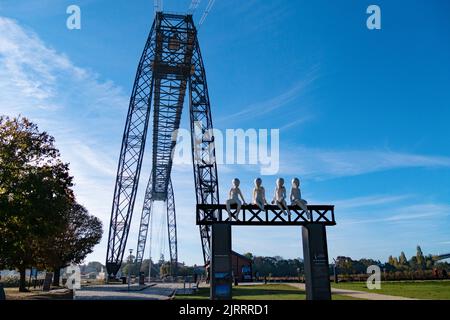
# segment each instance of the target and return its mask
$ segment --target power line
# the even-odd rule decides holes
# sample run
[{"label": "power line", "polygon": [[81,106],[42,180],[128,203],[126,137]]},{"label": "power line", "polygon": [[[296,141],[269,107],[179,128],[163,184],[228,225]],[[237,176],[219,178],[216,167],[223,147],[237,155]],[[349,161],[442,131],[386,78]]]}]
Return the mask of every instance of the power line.
[{"label": "power line", "polygon": [[153,218],[154,217],[150,216],[150,231],[149,248],[149,283],[151,282],[151,278],[152,260],[152,246],[153,228]]},{"label": "power line", "polygon": [[192,0],[192,1],[189,7],[188,12],[191,14],[193,14],[196,10],[200,4],[201,2],[201,0]]},{"label": "power line", "polygon": [[[165,215],[162,213],[160,221],[160,225],[158,234],[159,238],[158,237],[159,246],[159,250],[160,256],[163,256],[165,252],[165,240],[164,242],[165,234]],[[160,210],[161,212],[161,209]]]},{"label": "power line", "polygon": [[199,25],[200,27],[203,24],[214,5],[216,0],[210,0],[206,8],[204,13],[200,20]]}]

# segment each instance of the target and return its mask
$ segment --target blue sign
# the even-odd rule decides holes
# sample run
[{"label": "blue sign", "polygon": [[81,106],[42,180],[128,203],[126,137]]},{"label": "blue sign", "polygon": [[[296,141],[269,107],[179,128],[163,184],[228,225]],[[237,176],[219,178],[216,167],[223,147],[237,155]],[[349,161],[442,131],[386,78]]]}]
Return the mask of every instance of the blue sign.
[{"label": "blue sign", "polygon": [[219,284],[221,285],[216,285],[215,292],[217,297],[230,297],[231,295],[230,286],[226,284]]}]

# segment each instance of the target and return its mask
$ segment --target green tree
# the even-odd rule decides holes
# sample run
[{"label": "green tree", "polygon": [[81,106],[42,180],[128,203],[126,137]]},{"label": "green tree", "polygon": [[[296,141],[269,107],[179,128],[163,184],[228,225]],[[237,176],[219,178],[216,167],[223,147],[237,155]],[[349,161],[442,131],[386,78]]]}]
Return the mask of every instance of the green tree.
[{"label": "green tree", "polygon": [[271,274],[276,277],[297,277],[299,272],[299,271],[303,270],[303,263],[298,259],[292,259],[286,260],[280,257],[259,257],[255,256],[253,260],[253,272],[258,274],[260,276],[267,276]]},{"label": "green tree", "polygon": [[86,273],[95,272],[99,273],[100,272],[105,270],[105,266],[100,262],[95,261],[91,262],[90,262],[86,265],[84,265],[80,266],[81,270],[82,273]]},{"label": "green tree", "polygon": [[0,232],[1,236],[0,247],[0,268],[18,269],[20,276],[20,291],[26,291],[25,284],[25,270],[41,262],[38,256],[40,240],[59,232],[63,226],[63,217],[74,198],[72,190],[72,178],[69,174],[68,164],[64,163],[60,160],[60,154],[54,145],[54,138],[44,132],[39,132],[38,127],[27,119],[22,117],[12,118],[0,116]]},{"label": "green tree", "polygon": [[354,273],[354,261],[349,257],[342,256],[338,256],[336,260],[336,266],[341,274],[350,274]]},{"label": "green tree", "polygon": [[160,277],[162,278],[170,275],[170,262],[164,262],[166,263],[162,263],[160,267]]},{"label": "green tree", "polygon": [[408,267],[408,259],[406,257],[405,253],[402,251],[398,260],[399,266],[404,269],[407,269]]},{"label": "green tree", "polygon": [[80,264],[88,254],[92,253],[94,246],[100,242],[103,233],[101,221],[97,217],[90,215],[86,209],[77,203],[73,203],[65,215],[63,228],[56,234],[46,238],[41,244],[42,251],[41,258],[43,259],[42,263],[54,271],[53,285],[58,286],[60,278],[60,270],[65,267],[71,264]]},{"label": "green tree", "polygon": [[411,270],[416,271],[418,268],[417,258],[418,257],[414,256],[409,260],[409,265],[411,269]]},{"label": "green tree", "polygon": [[[144,272],[144,275],[147,276],[149,275],[149,268],[150,260],[148,259],[144,259],[141,266],[141,272]],[[156,277],[159,276],[159,266],[152,261],[151,264],[152,262],[151,268],[152,266],[151,275],[152,277]]]},{"label": "green tree", "polygon": [[245,253],[244,256],[251,260],[255,259],[254,258],[253,254],[249,252],[247,253]]},{"label": "green tree", "polygon": [[135,263],[135,261],[136,257],[133,255],[128,255],[127,259],[126,257],[126,262],[122,264],[121,270],[122,276],[128,276],[128,274],[136,276],[140,275],[139,274],[139,267],[137,263]]},{"label": "green tree", "polygon": [[388,259],[388,263],[393,266],[395,266],[395,260],[393,256],[391,254]]},{"label": "green tree", "polygon": [[422,270],[425,268],[426,264],[424,255],[420,246],[418,244],[417,249],[416,257],[417,259],[417,264],[419,269]]}]

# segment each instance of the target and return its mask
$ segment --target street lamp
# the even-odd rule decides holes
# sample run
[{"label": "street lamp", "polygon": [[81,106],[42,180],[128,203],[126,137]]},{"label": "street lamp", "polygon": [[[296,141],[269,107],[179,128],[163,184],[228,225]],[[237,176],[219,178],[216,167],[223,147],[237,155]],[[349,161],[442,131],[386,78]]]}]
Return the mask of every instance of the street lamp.
[{"label": "street lamp", "polygon": [[333,258],[334,264],[333,270],[334,272],[334,282],[337,283],[339,282],[338,279],[337,267],[337,263],[336,259]]},{"label": "street lamp", "polygon": [[132,256],[133,249],[129,249],[130,254],[129,258],[128,275],[128,291],[130,291],[131,274],[131,269],[133,261]]}]

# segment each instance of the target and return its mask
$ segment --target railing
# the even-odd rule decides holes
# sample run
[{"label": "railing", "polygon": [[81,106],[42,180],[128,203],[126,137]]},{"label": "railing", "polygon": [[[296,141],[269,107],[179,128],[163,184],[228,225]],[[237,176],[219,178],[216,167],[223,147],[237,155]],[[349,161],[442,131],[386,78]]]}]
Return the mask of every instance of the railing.
[{"label": "railing", "polygon": [[308,213],[296,206],[288,206],[289,215],[277,206],[273,205],[265,205],[265,211],[254,205],[243,205],[238,215],[236,212],[236,205],[232,206],[232,213],[230,218],[225,205],[197,205],[196,215],[197,225],[208,225],[220,223],[234,225],[261,225],[272,226],[279,225],[296,225],[319,224],[332,226],[336,224],[333,205],[308,205],[309,212]]}]

